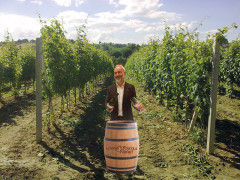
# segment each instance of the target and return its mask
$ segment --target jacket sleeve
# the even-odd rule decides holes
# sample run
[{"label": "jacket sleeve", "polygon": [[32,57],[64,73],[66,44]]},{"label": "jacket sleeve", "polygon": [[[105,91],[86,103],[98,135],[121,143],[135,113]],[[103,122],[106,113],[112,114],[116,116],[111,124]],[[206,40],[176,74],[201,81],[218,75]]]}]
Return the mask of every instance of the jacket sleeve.
[{"label": "jacket sleeve", "polygon": [[135,86],[133,84],[133,97],[137,97],[136,96]]},{"label": "jacket sleeve", "polygon": [[107,104],[110,100],[111,99],[110,94],[109,88],[107,88],[107,93],[105,101],[105,106],[107,109]]}]

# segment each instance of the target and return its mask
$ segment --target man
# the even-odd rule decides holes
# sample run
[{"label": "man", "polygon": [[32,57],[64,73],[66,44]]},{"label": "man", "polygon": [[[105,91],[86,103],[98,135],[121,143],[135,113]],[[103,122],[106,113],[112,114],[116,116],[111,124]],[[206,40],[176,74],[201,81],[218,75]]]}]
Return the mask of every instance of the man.
[{"label": "man", "polygon": [[[114,71],[114,76],[116,83],[108,87],[107,90],[106,105],[108,104],[111,98],[115,96],[118,92],[119,93],[116,105],[111,109],[110,109],[106,106],[106,111],[107,111],[112,114],[111,115],[111,120],[133,120],[133,116],[132,112],[131,103],[130,99],[133,97],[136,97],[136,93],[134,85],[125,82],[125,78],[126,74],[124,67],[121,65],[116,65]],[[144,109],[143,105],[140,103],[135,106],[135,108],[140,111]]]}]

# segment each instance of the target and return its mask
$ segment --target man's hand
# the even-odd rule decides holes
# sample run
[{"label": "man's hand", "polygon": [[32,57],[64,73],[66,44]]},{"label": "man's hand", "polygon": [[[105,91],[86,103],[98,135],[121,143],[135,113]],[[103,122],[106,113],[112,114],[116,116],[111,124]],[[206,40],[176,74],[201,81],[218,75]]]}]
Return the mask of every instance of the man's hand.
[{"label": "man's hand", "polygon": [[106,111],[110,113],[113,111],[114,107],[110,109],[108,108],[106,108]]},{"label": "man's hand", "polygon": [[140,111],[144,111],[145,109],[143,105],[144,104],[139,103],[135,105],[135,108]]}]

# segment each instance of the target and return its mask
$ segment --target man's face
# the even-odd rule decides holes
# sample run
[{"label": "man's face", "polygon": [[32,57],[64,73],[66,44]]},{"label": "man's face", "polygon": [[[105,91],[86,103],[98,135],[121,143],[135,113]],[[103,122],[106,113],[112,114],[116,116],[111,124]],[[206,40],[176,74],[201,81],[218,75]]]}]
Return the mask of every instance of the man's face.
[{"label": "man's face", "polygon": [[119,67],[116,67],[114,70],[114,77],[117,83],[123,82],[126,74],[126,72],[124,72],[123,68]]}]

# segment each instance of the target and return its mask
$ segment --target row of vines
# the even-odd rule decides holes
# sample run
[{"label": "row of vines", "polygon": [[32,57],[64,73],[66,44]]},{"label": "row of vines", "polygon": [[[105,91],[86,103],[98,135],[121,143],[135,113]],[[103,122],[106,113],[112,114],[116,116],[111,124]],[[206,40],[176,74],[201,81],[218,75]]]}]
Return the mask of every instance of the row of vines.
[{"label": "row of vines", "polygon": [[[140,50],[135,52],[127,61],[126,68],[129,74],[136,77],[141,82],[144,89],[155,94],[158,101],[162,104],[166,104],[167,107],[172,109],[172,117],[173,119],[187,123],[191,118],[195,110],[197,112],[201,127],[205,127],[207,123],[209,112],[210,98],[211,76],[212,65],[213,39],[215,38],[209,35],[204,41],[200,39],[199,35],[196,31],[190,32],[186,29],[181,27],[173,31],[168,27],[166,27],[164,37],[162,40],[151,40],[148,44],[141,47]],[[220,77],[221,81],[230,85],[229,87],[240,87],[240,41],[236,40],[227,46],[226,45],[221,48],[221,70]],[[219,31],[218,38],[221,42],[227,41],[224,35],[229,29],[225,28]]]},{"label": "row of vines", "polygon": [[[62,23],[55,19],[52,20],[50,24],[48,24],[40,18],[40,21],[42,25],[41,34],[44,64],[42,80],[43,86],[43,97],[47,98],[49,103],[48,106],[48,114],[50,118],[54,116],[52,101],[54,97],[61,97],[61,112],[64,112],[64,105],[66,101],[68,108],[71,101],[71,96],[74,95],[74,100],[76,105],[78,94],[79,100],[83,98],[86,93],[90,93],[97,81],[112,72],[113,72],[113,63],[111,58],[107,53],[102,50],[98,49],[89,43],[86,37],[85,26],[77,28],[77,36],[76,41],[70,41],[66,36],[66,32],[63,27]],[[28,47],[22,48],[17,45],[9,33],[6,34],[5,41],[1,43],[0,56],[0,102],[4,105],[4,99],[3,94],[10,91],[17,96],[23,86],[29,87],[29,82],[35,84],[35,66],[36,52],[35,45],[31,48]]]},{"label": "row of vines", "polygon": [[61,111],[65,110],[64,109],[64,100],[67,100],[67,107],[70,101],[69,99],[72,92],[73,92],[75,99],[75,104],[77,97],[77,90],[79,91],[79,100],[86,91],[91,91],[93,85],[96,85],[96,81],[100,78],[107,74],[111,73],[113,70],[113,63],[111,57],[107,53],[102,50],[96,48],[87,41],[85,30],[85,25],[77,29],[77,40],[73,43],[68,39],[66,37],[66,32],[63,27],[63,26],[58,20],[54,19],[49,26],[44,21],[40,20],[43,26],[41,30],[41,37],[43,41],[43,50],[45,66],[43,81],[43,85],[44,89],[49,101],[49,111],[52,116],[52,99],[54,95],[62,96],[61,107]]},{"label": "row of vines", "polygon": [[3,94],[3,93],[8,91],[12,91],[14,96],[16,97],[19,95],[19,91],[24,84],[25,89],[23,93],[26,93],[27,84],[29,84],[29,82],[33,84],[34,83],[35,73],[35,69],[34,67],[36,54],[35,56],[35,51],[36,50],[31,47],[24,47],[22,48],[18,46],[17,45],[13,40],[13,39],[9,33],[7,32],[6,36],[5,37],[5,41],[1,43],[0,50],[0,102],[4,103]]}]

